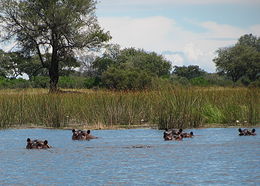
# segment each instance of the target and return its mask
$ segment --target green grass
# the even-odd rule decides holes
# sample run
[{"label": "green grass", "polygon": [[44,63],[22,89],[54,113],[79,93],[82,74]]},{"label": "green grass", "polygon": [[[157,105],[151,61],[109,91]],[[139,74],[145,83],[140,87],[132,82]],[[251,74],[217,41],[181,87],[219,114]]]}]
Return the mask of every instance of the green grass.
[{"label": "green grass", "polygon": [[[57,128],[62,127],[67,127],[75,125],[79,127],[113,128],[120,125],[130,129],[133,126],[147,124],[151,126],[157,126],[161,129],[168,128],[190,128],[208,126],[216,124],[224,126],[232,126],[236,124],[245,125],[258,125],[260,122],[260,89],[234,88],[184,88],[176,87],[155,91],[130,92],[98,91],[93,91],[85,89],[79,90],[75,93],[49,94],[47,89],[5,90],[0,90],[0,128],[6,128],[24,126],[53,127]],[[241,123],[236,123],[237,119]]]}]

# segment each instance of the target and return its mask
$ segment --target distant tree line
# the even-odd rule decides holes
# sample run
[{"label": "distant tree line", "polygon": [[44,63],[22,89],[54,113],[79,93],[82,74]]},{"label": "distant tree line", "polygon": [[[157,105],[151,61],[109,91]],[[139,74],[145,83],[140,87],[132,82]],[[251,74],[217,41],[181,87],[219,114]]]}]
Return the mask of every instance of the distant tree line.
[{"label": "distant tree line", "polygon": [[[217,68],[217,73],[208,73],[196,65],[184,66],[172,66],[170,62],[161,55],[159,55],[154,52],[148,52],[141,49],[130,48],[120,49],[120,45],[108,45],[102,54],[98,56],[87,56],[82,59],[74,57],[68,58],[66,63],[61,63],[59,67],[60,77],[57,87],[64,88],[104,88],[116,90],[136,90],[153,89],[159,86],[165,85],[202,86],[228,86],[241,85],[260,86],[260,54],[260,39],[250,34],[241,37],[235,45],[231,47],[223,48],[217,50],[217,57],[213,60]],[[37,55],[31,56],[24,56],[18,52],[5,52],[0,49],[0,88],[25,88],[29,87],[42,88],[50,88],[48,70],[41,67],[41,63]],[[28,74],[29,80],[17,78],[24,74]]]}]

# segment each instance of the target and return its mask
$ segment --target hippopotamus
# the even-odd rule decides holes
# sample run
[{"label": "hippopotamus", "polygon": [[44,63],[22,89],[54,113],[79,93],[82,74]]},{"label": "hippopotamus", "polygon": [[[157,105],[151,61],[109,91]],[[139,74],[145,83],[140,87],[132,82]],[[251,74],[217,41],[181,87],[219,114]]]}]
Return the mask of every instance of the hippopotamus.
[{"label": "hippopotamus", "polygon": [[173,136],[172,131],[170,131],[167,129],[166,129],[163,134],[163,136],[164,140],[168,141],[169,140],[173,140]]},{"label": "hippopotamus", "polygon": [[43,140],[39,140],[35,139],[37,140],[32,140],[29,138],[27,138],[27,143],[26,148],[29,149],[44,149],[51,148],[51,146],[49,145],[47,140],[41,141]]},{"label": "hippopotamus", "polygon": [[[173,135],[180,135],[183,131],[183,129],[169,129],[169,131],[171,131]],[[166,130],[167,130],[167,129],[166,128]]]},{"label": "hippopotamus", "polygon": [[185,138],[192,138],[194,136],[193,132],[189,132],[191,133],[181,133],[184,139]]},{"label": "hippopotamus", "polygon": [[174,135],[174,139],[178,141],[181,141],[183,139],[183,135],[181,134],[177,135]]},{"label": "hippopotamus", "polygon": [[175,129],[172,129],[168,130],[170,129],[165,129],[163,136],[164,140],[168,141],[169,140],[182,140],[183,137],[182,132],[184,130],[180,129],[179,130]]},{"label": "hippopotamus", "polygon": [[98,138],[90,134],[90,130],[85,131],[79,130],[77,130],[73,129],[72,132],[73,133],[72,136],[72,140],[85,140],[96,139]]},{"label": "hippopotamus", "polygon": [[255,136],[256,135],[255,131],[257,130],[253,129],[251,131],[247,129],[243,129],[243,131],[240,127],[238,130],[239,132],[239,136],[251,136],[249,135]]},{"label": "hippopotamus", "polygon": [[194,136],[193,132],[187,133],[183,132],[183,130],[181,129],[165,129],[163,136],[164,140],[174,140],[172,139],[178,140],[182,140],[182,138],[190,138]]}]

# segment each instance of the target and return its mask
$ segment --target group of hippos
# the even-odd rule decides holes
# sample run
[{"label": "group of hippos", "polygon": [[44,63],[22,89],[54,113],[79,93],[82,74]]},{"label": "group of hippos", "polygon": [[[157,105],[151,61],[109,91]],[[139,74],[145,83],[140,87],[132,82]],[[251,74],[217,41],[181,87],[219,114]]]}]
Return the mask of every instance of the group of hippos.
[{"label": "group of hippos", "polygon": [[[181,129],[165,129],[164,134],[163,132],[163,137],[165,141],[171,140],[175,140],[179,141],[183,139],[184,138],[191,138],[194,136],[193,132],[187,133],[185,132]],[[90,130],[85,131],[83,130],[78,130],[72,129],[72,140],[88,140],[95,139],[99,138],[90,134]],[[27,138],[27,143],[26,148],[29,149],[47,149],[52,147],[49,145],[47,140],[41,141],[43,140],[32,140],[29,138]],[[243,131],[240,127],[238,130],[239,132],[239,136],[254,136],[256,135],[255,131],[257,130],[253,129],[251,131],[247,129],[243,129]]]},{"label": "group of hippos", "polygon": [[253,129],[251,131],[247,129],[243,129],[243,131],[240,127],[238,130],[239,132],[239,136],[254,136],[257,134],[255,133],[256,131],[257,130]]},{"label": "group of hippos", "polygon": [[165,129],[164,134],[163,132],[163,136],[164,140],[168,141],[169,140],[175,140],[179,141],[183,139],[184,138],[192,138],[194,136],[193,132],[187,133],[185,132],[181,129]]},{"label": "group of hippos", "polygon": [[[90,134],[90,130],[85,131],[83,130],[78,130],[72,129],[72,140],[86,140],[95,139],[99,138]],[[49,145],[47,140],[41,141],[43,140],[32,140],[29,138],[28,137],[26,148],[29,149],[47,149],[52,147]]]}]

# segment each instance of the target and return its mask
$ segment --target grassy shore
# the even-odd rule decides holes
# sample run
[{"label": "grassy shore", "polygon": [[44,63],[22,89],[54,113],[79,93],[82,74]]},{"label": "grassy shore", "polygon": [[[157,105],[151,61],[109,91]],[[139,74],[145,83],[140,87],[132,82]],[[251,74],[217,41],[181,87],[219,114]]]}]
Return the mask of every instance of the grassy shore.
[{"label": "grassy shore", "polygon": [[0,128],[29,127],[71,128],[111,129],[120,128],[155,127],[160,129],[169,128],[183,128],[212,127],[217,126],[221,127],[259,125],[260,121],[260,89],[234,88],[184,88],[176,87],[162,90],[152,91],[130,92],[119,92],[99,90],[95,91],[85,89],[83,90],[78,90],[74,93],[48,94],[48,90],[44,89],[30,89],[22,90],[18,89],[10,90],[0,90]]}]

